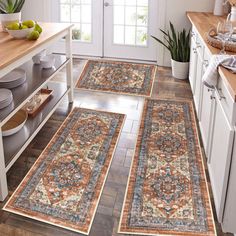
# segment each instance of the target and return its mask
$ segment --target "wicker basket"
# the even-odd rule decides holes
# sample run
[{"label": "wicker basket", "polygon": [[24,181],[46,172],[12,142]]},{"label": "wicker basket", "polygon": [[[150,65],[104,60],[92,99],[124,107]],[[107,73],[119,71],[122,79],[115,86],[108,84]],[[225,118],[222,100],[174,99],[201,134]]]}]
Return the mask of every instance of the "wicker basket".
[{"label": "wicker basket", "polygon": [[[218,39],[215,38],[215,37],[217,34],[217,32],[215,28],[211,28],[207,34],[207,43],[213,47],[220,49],[222,49],[223,48],[222,41]],[[236,43],[231,41],[232,42],[226,42],[225,46],[225,50],[227,51],[236,53]]]}]

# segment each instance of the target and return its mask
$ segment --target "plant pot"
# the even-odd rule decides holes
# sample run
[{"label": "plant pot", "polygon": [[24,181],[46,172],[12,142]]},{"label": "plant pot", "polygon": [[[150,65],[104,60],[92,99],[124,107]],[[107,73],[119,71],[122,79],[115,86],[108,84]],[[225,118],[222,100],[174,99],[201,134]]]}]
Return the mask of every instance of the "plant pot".
[{"label": "plant pot", "polygon": [[189,74],[189,62],[179,62],[172,59],[171,61],[172,67],[172,73],[173,77],[177,78],[178,79],[187,79]]},{"label": "plant pot", "polygon": [[224,13],[223,6],[224,0],[215,0],[215,2],[213,14],[217,16],[222,16]]},{"label": "plant pot", "polygon": [[15,22],[19,22],[21,19],[21,12],[17,12],[19,13],[4,14],[0,14],[0,19],[2,26],[3,31],[6,32],[6,27],[10,24]]}]

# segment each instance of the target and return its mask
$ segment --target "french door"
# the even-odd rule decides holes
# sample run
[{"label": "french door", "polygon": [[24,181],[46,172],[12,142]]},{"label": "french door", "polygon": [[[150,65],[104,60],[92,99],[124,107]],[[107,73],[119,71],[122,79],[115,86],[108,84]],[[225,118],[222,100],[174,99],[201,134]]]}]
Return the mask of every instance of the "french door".
[{"label": "french door", "polygon": [[104,56],[109,57],[113,57],[131,59],[137,59],[153,61],[157,60],[157,54],[156,43],[151,39],[150,35],[156,35],[158,21],[157,14],[158,16],[158,0],[105,0],[104,9]]},{"label": "french door", "polygon": [[[73,45],[73,54],[76,54],[86,56],[95,56],[102,57],[103,33],[103,0],[51,0],[51,7],[52,21],[57,22],[69,23],[73,23],[74,27],[72,31]],[[58,43],[55,47],[54,51],[60,52],[64,52],[65,48],[63,47],[64,43]]]},{"label": "french door", "polygon": [[[52,12],[54,21],[61,22],[70,22],[74,24],[74,27],[72,32],[73,38],[73,53],[78,55],[87,56],[108,57],[115,58],[134,59],[152,61],[156,61],[157,55],[156,43],[149,36],[157,34],[158,26],[158,0],[52,0],[53,4]],[[57,51],[60,52],[64,50],[62,45],[57,45]]]}]

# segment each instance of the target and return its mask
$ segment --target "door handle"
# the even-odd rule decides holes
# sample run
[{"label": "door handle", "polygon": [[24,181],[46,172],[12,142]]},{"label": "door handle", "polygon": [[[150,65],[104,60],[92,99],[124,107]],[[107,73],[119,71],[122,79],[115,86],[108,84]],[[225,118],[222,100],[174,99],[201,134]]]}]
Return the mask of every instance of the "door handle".
[{"label": "door handle", "polygon": [[104,5],[106,7],[107,7],[111,6],[109,2],[105,2]]}]

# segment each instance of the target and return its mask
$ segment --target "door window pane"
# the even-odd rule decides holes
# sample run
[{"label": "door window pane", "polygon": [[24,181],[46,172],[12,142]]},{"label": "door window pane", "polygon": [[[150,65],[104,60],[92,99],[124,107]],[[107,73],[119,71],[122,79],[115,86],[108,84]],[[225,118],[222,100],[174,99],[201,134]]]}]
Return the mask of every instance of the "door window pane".
[{"label": "door window pane", "polygon": [[63,22],[69,22],[74,24],[75,25],[72,31],[72,39],[87,42],[91,42],[92,40],[92,26],[91,28],[92,22],[92,1],[90,0],[60,0],[60,21]]},{"label": "door window pane", "polygon": [[136,6],[137,2],[137,0],[126,0],[125,4],[128,6]]},{"label": "door window pane", "polygon": [[74,22],[80,22],[81,15],[80,14],[81,10],[80,9],[80,5],[72,5],[71,12],[71,21]]},{"label": "door window pane", "polygon": [[60,10],[60,14],[61,12],[60,17],[60,21],[65,22],[70,22],[70,5],[62,4],[61,3]]},{"label": "door window pane", "polygon": [[114,24],[116,25],[120,25],[118,24],[124,25],[125,21],[125,16],[124,18],[125,11],[125,7],[123,6],[114,6]]},{"label": "door window pane", "polygon": [[114,15],[113,22],[113,31],[114,29],[113,42],[115,44],[119,44],[137,46],[147,46],[148,36],[148,26],[149,10],[148,6],[149,0],[113,0],[113,6],[114,4],[113,11]]},{"label": "door window pane", "polygon": [[122,26],[116,25],[118,26],[114,26],[114,43],[117,44],[124,44],[124,26]]},{"label": "door window pane", "polygon": [[148,6],[148,0],[138,0],[137,3],[138,6]]},{"label": "door window pane", "polygon": [[142,26],[140,25],[144,26],[147,26],[148,22],[148,7],[137,7],[137,25]]},{"label": "door window pane", "polygon": [[87,42],[85,41],[89,41],[90,43],[91,39],[91,24],[82,24],[81,27],[81,40]]},{"label": "door window pane", "polygon": [[139,45],[143,46],[147,45],[147,28],[145,27],[137,27],[137,31],[136,44]]},{"label": "door window pane", "polygon": [[125,4],[125,0],[113,0],[114,5],[124,5]]},{"label": "door window pane", "polygon": [[126,26],[125,29],[125,44],[130,45],[135,45],[135,29],[136,31],[135,27],[131,26]]},{"label": "door window pane", "polygon": [[72,39],[75,40],[81,40],[81,33],[80,24],[76,24],[72,30]]},{"label": "door window pane", "polygon": [[128,25],[135,25],[136,23],[136,7],[127,7],[129,6],[125,7],[125,24]]}]

